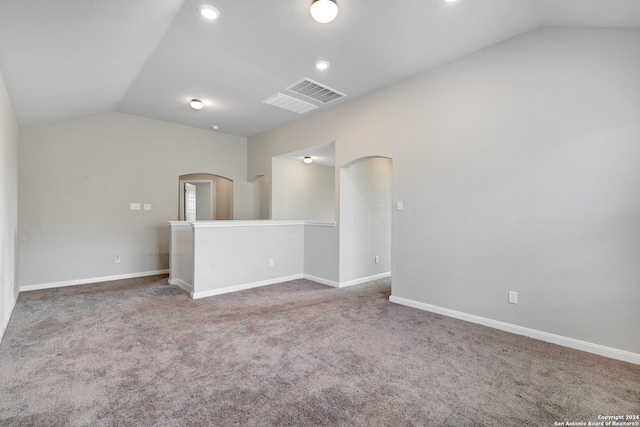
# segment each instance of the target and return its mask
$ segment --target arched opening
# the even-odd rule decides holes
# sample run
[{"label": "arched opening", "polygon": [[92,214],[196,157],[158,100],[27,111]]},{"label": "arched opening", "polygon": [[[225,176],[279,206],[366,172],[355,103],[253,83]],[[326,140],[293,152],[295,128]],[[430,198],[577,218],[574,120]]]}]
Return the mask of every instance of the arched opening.
[{"label": "arched opening", "polygon": [[179,175],[178,219],[183,221],[210,220],[229,220],[233,219],[233,181],[227,178],[216,175],[203,173]]},{"label": "arched opening", "polygon": [[[335,143],[331,143],[307,148],[273,157],[272,162],[271,201],[271,218],[275,220],[290,220],[335,221],[336,210],[335,191]],[[312,159],[311,163],[302,162],[305,156]]]},{"label": "arched opening", "polygon": [[383,277],[390,276],[392,267],[391,233],[392,229],[392,159],[384,157],[363,157],[349,163],[341,168],[340,175],[340,283],[355,284]]}]

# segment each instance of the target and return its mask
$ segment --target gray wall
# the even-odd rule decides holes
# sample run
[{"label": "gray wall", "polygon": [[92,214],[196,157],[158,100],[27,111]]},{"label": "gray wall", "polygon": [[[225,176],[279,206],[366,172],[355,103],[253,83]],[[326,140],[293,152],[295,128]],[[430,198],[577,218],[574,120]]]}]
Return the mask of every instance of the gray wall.
[{"label": "gray wall", "polygon": [[[216,190],[215,207],[215,219],[220,220],[229,220],[234,219],[233,212],[233,188],[234,184],[233,181],[219,177],[215,181]],[[250,217],[250,213],[246,212],[243,215],[245,219]],[[244,199],[249,195],[243,194]],[[258,218],[252,217],[250,219],[256,219]],[[254,200],[250,199],[248,200],[252,201]]]},{"label": "gray wall", "polygon": [[[404,211],[394,211],[392,242],[394,296],[640,354],[640,286],[640,191],[640,30],[541,28],[372,94],[248,139],[248,176],[270,175],[271,157],[303,148],[335,140],[337,163],[340,167],[359,157],[375,155],[393,158],[393,198],[404,202]],[[519,305],[507,304],[508,290],[519,291]]]},{"label": "gray wall", "polygon": [[213,210],[212,206],[216,196],[212,197],[212,193],[215,193],[215,181],[212,181],[204,183],[194,183],[196,188],[196,220],[209,220],[213,219]]},{"label": "gray wall", "polygon": [[9,320],[18,295],[18,283],[16,275],[18,230],[18,145],[19,129],[17,120],[7,93],[3,77],[0,72],[0,340],[3,335]]},{"label": "gray wall", "polygon": [[[359,160],[347,167],[341,168],[340,205],[340,239],[339,244],[341,257],[340,268],[340,282],[347,282],[391,272],[391,232],[392,166],[391,159],[378,157]],[[374,263],[377,255],[379,262]]]},{"label": "gray wall", "polygon": [[[168,221],[177,219],[178,176],[196,171],[220,175],[234,180],[234,210],[236,219],[249,219],[253,211],[250,184],[246,182],[246,138],[172,124],[119,113],[109,113],[22,131],[20,138],[20,286],[37,285],[157,271],[168,269],[169,235]],[[129,210],[130,202],[152,204],[152,211]],[[121,255],[121,263],[114,263],[115,254]]]},{"label": "gray wall", "polygon": [[271,207],[273,220],[302,220],[325,221],[335,221],[335,167],[316,164],[306,164],[299,160],[273,158],[272,171],[272,192]]},{"label": "gray wall", "polygon": [[271,188],[271,179],[267,176],[259,176],[253,180],[253,195],[254,217],[257,219],[261,219],[266,220],[271,218],[270,210]]}]

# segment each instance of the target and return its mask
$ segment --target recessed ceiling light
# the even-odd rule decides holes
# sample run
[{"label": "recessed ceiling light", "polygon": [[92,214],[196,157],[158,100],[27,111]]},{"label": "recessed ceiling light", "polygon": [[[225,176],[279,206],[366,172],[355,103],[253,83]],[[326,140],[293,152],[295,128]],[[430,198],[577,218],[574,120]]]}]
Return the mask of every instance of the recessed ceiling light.
[{"label": "recessed ceiling light", "polygon": [[213,130],[218,130],[219,128],[219,126],[217,125],[212,125],[211,128]]},{"label": "recessed ceiling light", "polygon": [[310,13],[313,18],[318,22],[322,23],[326,23],[330,22],[334,20],[338,14],[338,8],[336,0],[314,0],[310,8]]},{"label": "recessed ceiling light", "polygon": [[306,164],[311,164],[313,161],[312,157],[308,156],[304,156],[303,161]]},{"label": "recessed ceiling light", "polygon": [[320,60],[316,62],[315,65],[318,70],[323,71],[329,68],[329,64],[330,65],[328,61]]},{"label": "recessed ceiling light", "polygon": [[207,19],[212,20],[217,19],[220,15],[220,13],[218,9],[211,5],[206,4],[202,4],[199,8],[199,11],[202,16]]},{"label": "recessed ceiling light", "polygon": [[198,99],[192,99],[189,104],[192,109],[198,110],[202,109],[204,106],[204,105],[202,101]]}]

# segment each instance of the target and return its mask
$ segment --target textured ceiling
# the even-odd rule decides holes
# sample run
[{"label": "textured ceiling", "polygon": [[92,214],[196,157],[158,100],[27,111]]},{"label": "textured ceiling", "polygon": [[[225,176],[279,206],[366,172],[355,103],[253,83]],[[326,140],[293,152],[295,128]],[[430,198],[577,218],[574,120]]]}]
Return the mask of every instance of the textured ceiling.
[{"label": "textured ceiling", "polygon": [[[261,103],[305,76],[348,95],[344,99],[324,106],[314,101],[320,111],[541,26],[566,26],[640,28],[640,0],[459,0],[453,3],[442,0],[406,0],[395,2],[379,0],[338,0],[341,12],[333,23],[319,25],[307,13],[311,0],[4,0],[0,0],[0,68],[21,127],[28,128],[104,112],[117,111],[207,129],[216,124],[221,132],[247,136],[299,119],[300,115]],[[217,21],[207,21],[198,14],[198,5],[207,2],[217,7],[222,14]],[[202,98],[205,109],[195,112],[186,105],[190,98]],[[313,64],[321,58],[332,65],[324,72],[317,71]]]}]

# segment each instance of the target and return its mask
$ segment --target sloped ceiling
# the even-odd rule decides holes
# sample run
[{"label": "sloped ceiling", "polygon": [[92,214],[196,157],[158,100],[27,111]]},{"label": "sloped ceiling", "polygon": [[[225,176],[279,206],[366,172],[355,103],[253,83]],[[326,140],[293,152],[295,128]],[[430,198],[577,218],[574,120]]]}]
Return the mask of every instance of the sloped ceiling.
[{"label": "sloped ceiling", "polygon": [[[247,136],[299,119],[300,115],[261,103],[305,76],[348,95],[344,99],[313,110],[320,111],[541,26],[562,26],[640,28],[640,0],[437,0],[337,0],[341,10],[336,21],[321,25],[311,18],[308,11],[311,0],[161,0],[0,0],[0,68],[21,127],[29,128],[104,112],[117,111],[207,129],[216,124],[221,132]],[[213,4],[222,14],[216,21],[207,21],[198,14],[198,6],[203,3]],[[202,98],[206,107],[196,112],[186,105],[191,98]],[[320,72],[313,66],[318,59],[330,62],[330,69]]]}]

